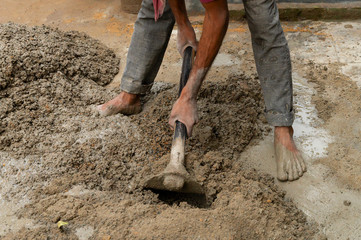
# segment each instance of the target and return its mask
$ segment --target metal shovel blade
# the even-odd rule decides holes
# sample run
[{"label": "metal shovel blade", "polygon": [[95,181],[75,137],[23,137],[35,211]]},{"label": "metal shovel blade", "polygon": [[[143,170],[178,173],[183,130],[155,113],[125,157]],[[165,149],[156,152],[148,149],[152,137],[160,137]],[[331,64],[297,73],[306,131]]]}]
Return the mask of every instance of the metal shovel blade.
[{"label": "metal shovel blade", "polygon": [[[147,180],[145,184],[145,188],[161,190],[166,191],[170,191],[183,193],[204,194],[204,191],[202,186],[194,180],[188,176],[180,175],[182,174],[177,174],[161,173],[161,174],[154,176]],[[167,180],[173,180],[179,182],[178,187],[175,187],[173,183],[171,188],[167,183]]]}]

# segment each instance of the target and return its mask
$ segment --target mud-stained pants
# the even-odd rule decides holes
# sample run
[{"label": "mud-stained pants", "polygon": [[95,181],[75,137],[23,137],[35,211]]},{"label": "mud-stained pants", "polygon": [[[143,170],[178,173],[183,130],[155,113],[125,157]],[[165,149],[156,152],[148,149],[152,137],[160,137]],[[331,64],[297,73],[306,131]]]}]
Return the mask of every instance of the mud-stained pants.
[{"label": "mud-stained pants", "polygon": [[[291,126],[294,121],[291,65],[289,49],[280,23],[278,11],[275,0],[243,0],[247,19],[252,38],[252,43],[256,65],[266,105],[265,114],[268,123],[273,126]],[[163,16],[156,22],[154,20],[154,12],[152,0],[143,0],[135,26],[127,58],[126,67],[122,79],[121,86],[121,90],[135,94],[146,94],[151,88],[160,67],[175,21],[172,13],[168,4],[165,9]]]}]

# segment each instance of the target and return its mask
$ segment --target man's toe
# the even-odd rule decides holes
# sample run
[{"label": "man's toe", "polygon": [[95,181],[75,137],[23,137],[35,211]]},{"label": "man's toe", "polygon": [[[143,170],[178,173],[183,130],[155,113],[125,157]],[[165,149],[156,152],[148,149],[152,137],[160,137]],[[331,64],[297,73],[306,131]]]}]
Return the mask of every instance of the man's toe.
[{"label": "man's toe", "polygon": [[283,172],[278,172],[277,177],[278,180],[281,181],[287,181],[288,179],[288,174],[286,172],[282,171]]},{"label": "man's toe", "polygon": [[302,172],[306,172],[307,170],[307,168],[304,160],[301,153],[297,153],[297,154],[296,156],[301,167],[302,171]]},{"label": "man's toe", "polygon": [[299,159],[297,158],[295,158],[295,161],[296,171],[299,177],[301,177],[303,174],[303,170]]},{"label": "man's toe", "polygon": [[278,180],[283,181],[287,181],[288,179],[288,175],[286,170],[286,166],[284,166],[283,162],[279,161],[277,161],[277,176]]},{"label": "man's toe", "polygon": [[298,179],[303,175],[300,175],[300,174],[297,167],[297,161],[294,161],[293,167],[294,179],[292,180],[296,180]]},{"label": "man's toe", "polygon": [[295,176],[294,175],[294,163],[290,158],[288,161],[288,179],[289,181],[293,181]]},{"label": "man's toe", "polygon": [[106,116],[107,112],[106,114],[106,108],[104,111],[103,107],[104,109],[103,105],[99,105],[95,107],[95,110],[102,116]]}]

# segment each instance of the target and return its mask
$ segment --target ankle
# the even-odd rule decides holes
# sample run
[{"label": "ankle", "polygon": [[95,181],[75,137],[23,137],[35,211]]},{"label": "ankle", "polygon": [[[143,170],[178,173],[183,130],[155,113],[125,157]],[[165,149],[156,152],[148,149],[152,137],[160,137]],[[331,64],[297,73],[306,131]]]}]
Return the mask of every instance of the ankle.
[{"label": "ankle", "polygon": [[124,102],[130,104],[134,104],[140,102],[140,95],[136,94],[134,94],[122,91],[119,96]]},{"label": "ankle", "polygon": [[286,136],[287,135],[292,137],[293,135],[293,130],[292,126],[275,126],[274,130],[274,134],[277,138],[282,136]]}]

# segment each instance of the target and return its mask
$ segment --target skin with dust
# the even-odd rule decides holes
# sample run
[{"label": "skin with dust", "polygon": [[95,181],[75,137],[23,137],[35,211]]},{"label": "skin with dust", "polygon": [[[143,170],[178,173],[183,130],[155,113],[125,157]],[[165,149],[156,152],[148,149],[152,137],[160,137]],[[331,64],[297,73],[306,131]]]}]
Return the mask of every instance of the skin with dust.
[{"label": "skin with dust", "polygon": [[290,151],[283,145],[280,142],[276,141],[274,143],[275,152],[277,167],[277,178],[282,181],[291,180],[289,181],[296,180],[301,177],[306,170],[306,166],[304,162],[303,158],[300,152],[294,152]]},{"label": "skin with dust", "polygon": [[[196,52],[198,43],[196,39],[195,33],[193,28],[186,28],[184,29],[179,29],[177,32],[177,48],[180,54],[183,56],[184,54],[185,49],[190,46],[191,47],[192,47],[195,52]],[[186,35],[190,35],[189,37],[185,37]],[[187,30],[189,32],[186,32]],[[190,30],[187,29],[192,29]],[[190,22],[189,24],[191,24]]]},{"label": "skin with dust", "polygon": [[199,90],[201,86],[202,82],[206,76],[206,75],[208,72],[209,68],[201,68],[196,71],[194,75],[191,75],[188,81],[189,81],[192,83],[190,88],[190,94],[194,99],[198,94]]},{"label": "skin with dust", "polygon": [[203,68],[196,71],[195,73],[193,70],[190,76],[186,85],[182,91],[181,96],[177,100],[173,106],[172,111],[170,115],[169,123],[173,128],[177,120],[183,123],[186,127],[188,136],[191,136],[194,125],[199,121],[198,117],[197,106],[197,101],[196,97],[203,81],[208,71],[208,68]]},{"label": "skin with dust", "polygon": [[184,13],[185,11],[186,13],[186,7],[184,1],[169,1],[169,3],[172,9],[173,13],[176,17],[177,20],[178,18],[178,25],[179,27],[177,33],[177,48],[179,53],[183,56],[184,54],[185,49],[189,46],[191,46],[195,52],[197,50],[198,42],[196,38],[196,35],[192,26],[189,20]]},{"label": "skin with dust", "polygon": [[[299,179],[303,174],[306,170],[306,166],[303,158],[301,152],[297,148],[293,140],[293,128],[291,127],[285,128],[287,127],[278,128],[276,127],[274,135],[274,147],[276,159],[277,169],[277,178],[281,181],[291,181]],[[288,131],[284,134],[280,134],[280,131]],[[289,130],[291,134],[286,134]]]},{"label": "skin with dust", "polygon": [[102,117],[103,116],[108,116],[113,115],[119,113],[126,115],[130,115],[139,113],[142,109],[140,100],[139,96],[122,92],[116,97],[110,101],[104,104],[97,106],[96,109]]}]

